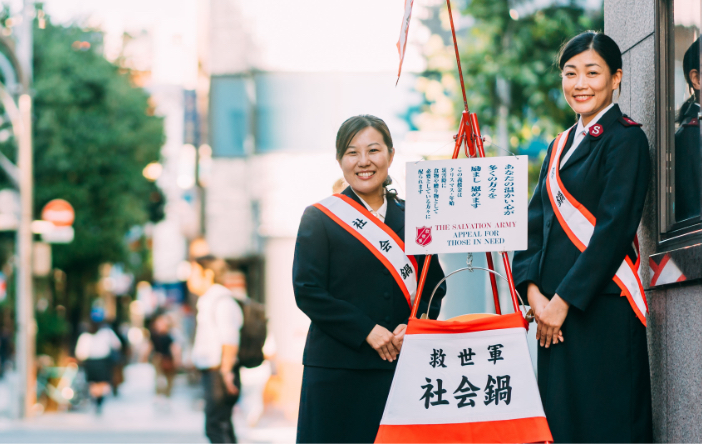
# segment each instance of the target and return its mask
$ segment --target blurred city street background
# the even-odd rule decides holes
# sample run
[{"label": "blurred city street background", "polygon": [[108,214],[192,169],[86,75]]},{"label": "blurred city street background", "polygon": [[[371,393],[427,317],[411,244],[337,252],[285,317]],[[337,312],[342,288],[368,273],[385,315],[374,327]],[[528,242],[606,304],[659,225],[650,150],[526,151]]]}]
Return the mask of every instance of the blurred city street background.
[{"label": "blurred city street background", "polygon": [[[189,386],[184,376],[177,378],[174,391],[169,404],[165,404],[154,397],[154,370],[149,364],[134,364],[125,370],[126,379],[120,390],[120,395],[106,404],[103,414],[98,417],[89,409],[43,415],[20,422],[5,418],[0,421],[0,438],[4,442],[66,443],[123,442],[162,443],[166,442],[199,443],[208,442],[203,434],[202,404],[199,400],[199,387]],[[269,413],[263,416],[256,427],[249,427],[240,409],[235,414],[235,426],[240,442],[269,443],[286,443],[295,441],[295,426],[280,415]],[[4,408],[8,408],[10,389],[6,380],[0,386],[0,398]]]},{"label": "blurred city street background", "polygon": [[[304,208],[329,195],[342,175],[334,156],[335,134],[342,121],[356,114],[373,114],[388,122],[397,152],[389,175],[402,198],[406,162],[450,157],[462,106],[444,0],[415,1],[402,77],[397,82],[398,40],[403,10],[401,0],[331,0],[10,0],[0,10],[0,231],[0,442],[205,442],[202,393],[190,356],[195,327],[196,299],[185,286],[195,257],[211,254],[225,259],[231,271],[225,286],[264,305],[269,322],[265,364],[242,374],[243,398],[234,410],[235,428],[241,442],[294,442],[302,372],[301,357],[310,320],[297,308],[290,281],[297,227]],[[603,29],[602,0],[525,0],[456,0],[454,4],[470,107],[480,117],[488,155],[529,154],[531,184],[535,183],[548,140],[572,121],[553,62],[560,44],[583,29]],[[90,321],[98,319],[118,336],[122,350],[114,356],[113,394],[107,395],[100,415],[91,403],[82,362],[75,357],[78,337],[90,327]],[[452,276],[441,317],[494,310],[488,277],[480,272]],[[164,391],[165,377],[156,375],[149,346],[158,316],[165,316],[170,336],[182,354],[169,398]],[[466,266],[464,255],[445,255],[439,258],[446,272]],[[485,255],[475,255],[474,266],[485,266]],[[501,298],[509,300],[506,284],[499,282]],[[30,153],[28,170],[21,153]]]}]

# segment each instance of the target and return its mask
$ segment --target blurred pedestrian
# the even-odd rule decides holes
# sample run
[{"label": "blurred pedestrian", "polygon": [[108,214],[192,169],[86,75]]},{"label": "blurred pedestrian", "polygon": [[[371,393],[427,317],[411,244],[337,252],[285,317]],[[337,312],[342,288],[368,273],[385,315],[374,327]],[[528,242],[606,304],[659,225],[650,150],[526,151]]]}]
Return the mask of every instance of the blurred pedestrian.
[{"label": "blurred pedestrian", "polygon": [[2,378],[11,358],[12,354],[12,332],[10,328],[4,325],[0,331],[0,378]]},{"label": "blurred pedestrian", "polygon": [[190,291],[198,296],[197,309],[197,323],[192,356],[193,365],[201,371],[205,402],[205,434],[212,443],[235,443],[236,439],[232,418],[233,408],[238,399],[241,386],[237,355],[239,346],[240,330],[243,324],[243,314],[239,305],[234,299],[231,291],[222,285],[227,266],[222,259],[209,255],[195,259],[192,264],[188,287]]},{"label": "blurred pedestrian", "polygon": [[341,193],[347,186],[348,188],[348,184],[344,178],[342,178],[344,177],[337,179],[332,186],[332,194],[336,194]]},{"label": "blurred pedestrian", "polygon": [[112,324],[111,327],[113,331],[120,341],[121,345],[120,349],[114,351],[111,355],[113,367],[112,388],[113,396],[118,396],[119,386],[125,381],[124,370],[129,360],[129,355],[131,351],[130,343],[129,342],[121,329]]},{"label": "blurred pedestrian", "polygon": [[89,385],[89,392],[96,405],[96,413],[100,414],[105,394],[109,394],[113,376],[113,365],[115,353],[119,353],[121,346],[120,340],[111,328],[103,322],[105,312],[101,309],[92,309],[88,330],[80,335],[76,345],[75,356],[83,365],[86,375],[86,379]]},{"label": "blurred pedestrian", "polygon": [[[275,342],[269,334],[266,338],[264,349],[264,360],[260,365],[251,368],[241,367],[240,372],[242,384],[239,403],[239,407],[245,418],[246,422],[249,427],[254,427],[262,415],[264,410],[264,399],[263,399],[265,387],[272,373],[272,367],[270,359],[275,353]],[[240,301],[245,304],[249,299],[247,289],[246,275],[242,271],[236,270],[225,272],[225,285],[232,293],[235,300]]]},{"label": "blurred pedestrian", "polygon": [[[336,157],[348,186],[340,195],[331,196],[305,210],[299,227],[293,266],[293,284],[297,305],[311,320],[303,358],[304,367],[297,433],[297,442],[374,442],[390,388],[417,285],[417,277],[422,271],[423,256],[407,257],[404,253],[405,213],[404,201],[386,187],[391,183],[388,172],[395,153],[388,126],[378,117],[363,115],[346,120],[337,132]],[[427,313],[432,320],[438,316],[446,284],[440,287],[429,311],[429,294],[444,276],[436,257],[430,267],[419,313]]]},{"label": "blurred pedestrian", "polygon": [[170,399],[172,391],[173,381],[181,362],[181,351],[180,347],[171,334],[171,324],[170,319],[167,315],[162,313],[156,316],[152,323],[150,334],[150,341],[147,347],[147,355],[151,355],[151,361],[154,367],[156,374],[156,394]]},{"label": "blurred pedestrian", "polygon": [[683,73],[691,96],[681,105],[676,121],[679,126],[675,134],[675,221],[681,222],[694,217],[699,217],[701,213],[702,193],[701,188],[702,180],[700,180],[702,163],[700,145],[700,90],[701,86],[700,67],[700,39],[698,38],[685,52],[682,65]]}]

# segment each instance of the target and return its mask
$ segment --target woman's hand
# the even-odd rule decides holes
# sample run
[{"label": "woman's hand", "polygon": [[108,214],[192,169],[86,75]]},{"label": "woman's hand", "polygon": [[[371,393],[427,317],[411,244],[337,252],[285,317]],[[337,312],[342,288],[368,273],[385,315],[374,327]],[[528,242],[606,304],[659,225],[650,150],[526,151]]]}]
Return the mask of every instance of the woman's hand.
[{"label": "woman's hand", "polygon": [[230,371],[222,370],[220,372],[222,376],[226,391],[229,395],[234,396],[239,395],[239,390],[236,386],[234,380],[235,379],[233,371],[229,370]]},{"label": "woman's hand", "polygon": [[366,340],[371,347],[376,350],[382,359],[390,362],[394,361],[399,353],[399,351],[395,346],[393,342],[394,336],[389,330],[379,325],[375,325],[375,326],[367,337]]},{"label": "woman's hand", "polygon": [[[541,316],[544,310],[550,301],[541,293],[537,285],[533,283],[528,284],[527,296],[529,304],[533,310],[537,326],[536,339],[539,340],[542,338],[542,331],[544,327],[541,320]],[[558,341],[563,342],[563,336],[559,325],[559,329],[554,344],[558,342]],[[544,346],[543,340],[540,345]]]},{"label": "woman's hand", "polygon": [[528,302],[531,308],[533,309],[535,317],[537,321],[541,313],[546,306],[549,302],[548,298],[545,297],[540,291],[537,285],[533,283],[528,284],[527,296]]},{"label": "woman's hand", "polygon": [[396,328],[393,333],[394,337],[393,338],[393,344],[398,352],[398,354],[401,350],[407,326],[406,324],[399,324]]},{"label": "woman's hand", "polygon": [[570,305],[556,294],[541,312],[537,317],[538,324],[537,333],[537,338],[540,342],[540,345],[548,348],[552,344],[556,344],[563,341],[561,327],[567,315],[568,311]]}]

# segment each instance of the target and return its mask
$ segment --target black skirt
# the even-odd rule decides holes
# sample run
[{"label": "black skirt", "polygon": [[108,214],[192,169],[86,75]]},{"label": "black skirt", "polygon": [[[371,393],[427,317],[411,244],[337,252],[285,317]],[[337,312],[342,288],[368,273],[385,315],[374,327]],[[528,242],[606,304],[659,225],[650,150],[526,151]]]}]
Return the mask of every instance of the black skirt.
[{"label": "black skirt", "polygon": [[111,383],[112,379],[113,363],[110,357],[95,359],[88,359],[83,362],[86,375],[86,380],[89,382],[106,382]]},{"label": "black skirt", "polygon": [[393,378],[394,370],[373,370],[339,369],[305,366],[303,376],[297,434],[297,443],[367,443],[374,442],[380,423]]},{"label": "black skirt", "polygon": [[539,346],[538,355],[538,381],[545,412],[555,442],[652,442],[652,424],[650,379],[645,326],[636,318],[627,298],[609,294],[596,297],[584,312],[572,306],[562,327],[564,342],[546,349]]}]

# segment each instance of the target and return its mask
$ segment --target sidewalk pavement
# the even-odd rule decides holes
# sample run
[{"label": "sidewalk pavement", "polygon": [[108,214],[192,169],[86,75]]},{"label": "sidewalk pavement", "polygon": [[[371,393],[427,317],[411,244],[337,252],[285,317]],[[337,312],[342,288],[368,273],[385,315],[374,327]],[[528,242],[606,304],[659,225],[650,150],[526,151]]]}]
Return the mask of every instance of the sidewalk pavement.
[{"label": "sidewalk pavement", "polygon": [[[203,405],[198,388],[189,387],[183,376],[177,377],[171,400],[159,399],[154,395],[154,370],[150,364],[134,364],[125,368],[125,382],[121,385],[118,397],[106,397],[101,416],[96,415],[92,409],[74,412],[47,413],[37,417],[23,420],[12,420],[0,418],[0,442],[39,443],[205,443]],[[295,426],[273,412],[266,412],[256,427],[250,429],[235,411],[235,428],[239,442],[264,443],[286,443],[295,441]]]}]

